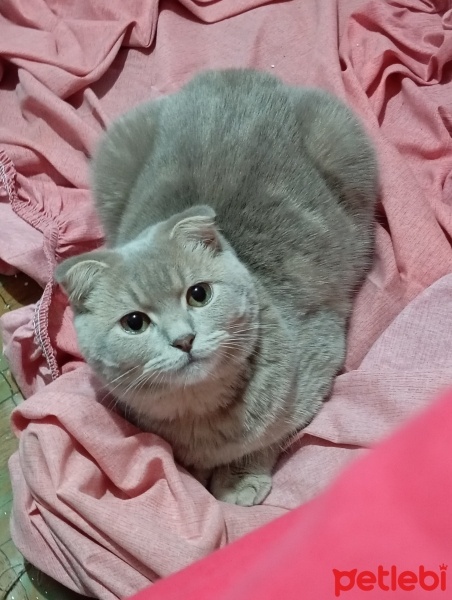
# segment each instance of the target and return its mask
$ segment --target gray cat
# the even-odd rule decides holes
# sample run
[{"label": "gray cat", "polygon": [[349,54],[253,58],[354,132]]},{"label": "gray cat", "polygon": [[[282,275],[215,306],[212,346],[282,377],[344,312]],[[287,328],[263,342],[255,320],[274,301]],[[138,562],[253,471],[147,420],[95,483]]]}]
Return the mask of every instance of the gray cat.
[{"label": "gray cat", "polygon": [[103,379],[128,416],[146,430],[159,434],[171,444],[177,460],[208,485],[217,499],[247,506],[262,502],[271,489],[271,473],[282,447],[318,410],[343,362],[346,324],[354,294],[370,265],[373,245],[373,215],[377,191],[377,171],[374,153],[361,125],[342,103],[320,90],[289,87],[270,75],[247,70],[203,72],[176,94],[140,106],[113,123],[100,145],[92,167],[96,205],[106,233],[106,248],[68,259],[57,268],[56,277],[71,299],[80,348],[87,361]]}]

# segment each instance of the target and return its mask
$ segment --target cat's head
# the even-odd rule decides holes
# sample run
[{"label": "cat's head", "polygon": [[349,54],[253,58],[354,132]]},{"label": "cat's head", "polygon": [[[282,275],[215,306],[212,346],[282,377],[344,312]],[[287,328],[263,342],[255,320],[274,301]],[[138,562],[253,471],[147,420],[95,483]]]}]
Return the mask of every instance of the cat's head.
[{"label": "cat's head", "polygon": [[145,230],[138,238],[119,248],[93,251],[64,261],[57,269],[55,277],[65,290],[71,302],[80,349],[87,361],[117,395],[132,393],[137,389],[185,388],[203,381],[224,378],[242,368],[245,360],[253,351],[258,334],[258,303],[252,277],[217,229],[214,210],[206,206],[197,206]]}]

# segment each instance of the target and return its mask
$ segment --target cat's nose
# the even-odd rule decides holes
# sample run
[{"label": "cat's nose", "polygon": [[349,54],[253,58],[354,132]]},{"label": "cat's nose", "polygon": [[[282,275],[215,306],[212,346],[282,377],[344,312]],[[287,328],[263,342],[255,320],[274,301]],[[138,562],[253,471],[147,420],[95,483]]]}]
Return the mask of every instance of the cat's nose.
[{"label": "cat's nose", "polygon": [[172,346],[179,349],[184,352],[188,353],[191,352],[195,338],[195,334],[187,334],[178,338],[172,342]]}]

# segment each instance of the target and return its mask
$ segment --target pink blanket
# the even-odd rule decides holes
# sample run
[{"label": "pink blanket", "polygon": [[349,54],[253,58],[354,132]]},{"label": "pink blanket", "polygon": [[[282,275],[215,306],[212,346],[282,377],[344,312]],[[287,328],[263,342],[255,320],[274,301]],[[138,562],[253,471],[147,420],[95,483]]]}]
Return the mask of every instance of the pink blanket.
[{"label": "pink blanket", "polygon": [[[258,0],[162,0],[105,0],[70,3],[59,0],[2,0],[0,14],[0,269],[7,274],[22,269],[44,286],[42,301],[2,318],[2,330],[13,371],[28,400],[16,412],[12,422],[21,444],[10,463],[15,495],[12,529],[15,542],[29,560],[73,589],[105,599],[118,598],[176,570],[321,492],[344,465],[429,401],[435,391],[452,382],[451,323],[452,259],[451,239],[452,95],[452,13],[446,0],[341,0],[326,2],[308,0],[268,3]],[[322,86],[346,100],[363,119],[377,147],[381,168],[381,205],[378,213],[376,263],[357,299],[350,329],[346,369],[336,382],[332,398],[279,464],[274,489],[264,506],[250,509],[220,504],[174,463],[169,446],[154,436],[141,433],[96,402],[104,396],[80,358],[65,297],[53,284],[52,272],[57,260],[100,244],[103,239],[93,211],[88,186],[87,159],[103,127],[114,117],[140,101],[174,91],[200,68],[249,65],[276,73],[289,83]]]},{"label": "pink blanket", "polygon": [[[452,494],[452,454],[443,451],[450,445],[450,433],[452,426],[452,389],[369,454],[346,469],[326,493],[199,562],[134,596],[132,600],[247,600],[254,598],[261,600],[324,600],[328,599],[359,600],[366,598],[406,600],[407,596],[419,600],[450,597],[452,585],[450,569],[452,561],[450,502]],[[407,456],[415,468],[406,468]]]}]

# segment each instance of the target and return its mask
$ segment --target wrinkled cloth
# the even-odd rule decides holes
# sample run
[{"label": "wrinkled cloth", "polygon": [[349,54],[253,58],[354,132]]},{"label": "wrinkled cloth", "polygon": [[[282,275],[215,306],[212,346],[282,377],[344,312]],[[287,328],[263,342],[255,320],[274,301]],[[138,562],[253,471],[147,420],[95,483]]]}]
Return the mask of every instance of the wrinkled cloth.
[{"label": "wrinkled cloth", "polygon": [[[343,466],[430,401],[435,391],[452,382],[450,358],[451,217],[452,115],[450,70],[452,57],[452,13],[447,2],[423,0],[360,0],[264,2],[257,0],[182,1],[120,0],[68,3],[61,0],[3,0],[0,11],[0,269],[4,274],[22,270],[44,286],[40,302],[2,317],[2,336],[14,375],[28,399],[14,414],[13,425],[21,445],[9,464],[15,493],[12,529],[14,541],[29,560],[73,589],[102,599],[122,597],[174,571],[322,492]],[[345,100],[361,118],[374,142],[380,165],[381,193],[377,216],[375,265],[356,299],[349,330],[347,360],[330,400],[279,463],[272,492],[264,506],[247,509],[220,504],[173,462],[170,448],[155,436],[139,432],[98,401],[104,396],[79,354],[66,297],[53,283],[52,270],[62,258],[102,245],[102,232],[95,215],[89,188],[88,160],[102,130],[115,117],[141,101],[175,91],[199,69],[222,67],[255,67],[276,74],[289,84],[321,86]]]},{"label": "wrinkled cloth", "polygon": [[18,547],[34,564],[71,588],[102,599],[123,597],[202,558],[214,550],[320,494],[345,465],[371,447],[409,417],[427,405],[434,394],[452,382],[452,275],[448,275],[423,292],[405,308],[374,345],[358,369],[341,375],[336,380],[332,396],[308,427],[304,429],[279,461],[274,478],[274,488],[262,506],[247,508],[218,502],[196,480],[175,464],[170,446],[153,434],[142,432],[111,411],[104,400],[105,391],[85,365],[63,375],[24,403],[13,414],[13,427],[20,440],[19,452],[10,459],[10,470],[15,494],[12,521],[12,536]]},{"label": "wrinkled cloth", "polygon": [[[340,598],[347,600],[362,600],[366,592],[377,598],[405,598],[409,590],[416,599],[446,598],[451,586],[449,567],[452,562],[450,504],[452,492],[452,456],[448,450],[452,425],[452,389],[427,410],[364,458],[347,469],[325,494],[177,574],[134,596],[132,600],[247,600],[252,597],[267,600],[282,598],[286,600]],[[416,468],[407,468],[407,458]]]}]

